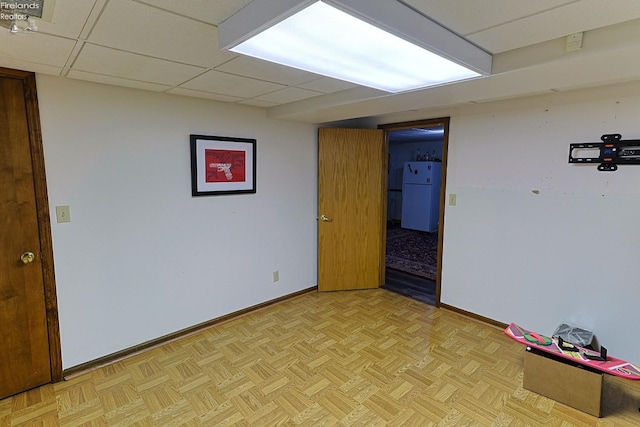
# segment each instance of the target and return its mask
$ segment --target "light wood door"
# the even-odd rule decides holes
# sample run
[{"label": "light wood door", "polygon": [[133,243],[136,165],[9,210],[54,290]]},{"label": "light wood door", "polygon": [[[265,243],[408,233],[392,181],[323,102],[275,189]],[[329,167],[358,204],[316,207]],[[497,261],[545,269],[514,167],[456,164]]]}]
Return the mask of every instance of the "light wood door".
[{"label": "light wood door", "polygon": [[385,220],[386,202],[386,138],[383,130],[320,128],[319,133],[318,263],[318,290],[329,291],[377,288],[382,284],[384,276]]},{"label": "light wood door", "polygon": [[29,127],[23,79],[0,77],[0,214],[1,220],[0,233],[0,398],[8,396],[52,381],[49,341],[40,242],[38,211],[37,211]]}]

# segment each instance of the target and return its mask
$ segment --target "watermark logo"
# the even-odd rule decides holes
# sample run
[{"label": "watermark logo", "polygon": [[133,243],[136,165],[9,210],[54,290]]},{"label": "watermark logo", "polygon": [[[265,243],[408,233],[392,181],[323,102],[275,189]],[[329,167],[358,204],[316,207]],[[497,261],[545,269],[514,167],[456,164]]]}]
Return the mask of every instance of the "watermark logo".
[{"label": "watermark logo", "polygon": [[5,0],[0,2],[0,20],[5,21],[25,21],[32,17],[42,18],[43,4],[44,0]]}]

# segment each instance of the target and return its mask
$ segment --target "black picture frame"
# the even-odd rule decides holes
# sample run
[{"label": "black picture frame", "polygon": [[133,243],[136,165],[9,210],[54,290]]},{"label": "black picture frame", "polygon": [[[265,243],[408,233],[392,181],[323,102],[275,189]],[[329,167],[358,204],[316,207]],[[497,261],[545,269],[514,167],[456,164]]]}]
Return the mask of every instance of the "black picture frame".
[{"label": "black picture frame", "polygon": [[256,139],[204,135],[190,134],[191,169],[192,197],[205,196],[243,194],[249,194],[256,193],[257,170],[256,163]]}]

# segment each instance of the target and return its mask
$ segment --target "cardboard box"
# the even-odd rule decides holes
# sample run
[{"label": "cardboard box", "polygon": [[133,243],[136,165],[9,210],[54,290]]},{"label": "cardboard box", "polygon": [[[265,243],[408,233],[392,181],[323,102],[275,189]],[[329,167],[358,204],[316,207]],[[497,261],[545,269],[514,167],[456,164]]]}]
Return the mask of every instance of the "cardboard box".
[{"label": "cardboard box", "polygon": [[538,354],[526,350],[524,360],[524,377],[523,384],[524,388],[597,417],[601,417],[601,406],[603,383],[603,373],[593,372],[568,361],[547,357],[544,353]]}]

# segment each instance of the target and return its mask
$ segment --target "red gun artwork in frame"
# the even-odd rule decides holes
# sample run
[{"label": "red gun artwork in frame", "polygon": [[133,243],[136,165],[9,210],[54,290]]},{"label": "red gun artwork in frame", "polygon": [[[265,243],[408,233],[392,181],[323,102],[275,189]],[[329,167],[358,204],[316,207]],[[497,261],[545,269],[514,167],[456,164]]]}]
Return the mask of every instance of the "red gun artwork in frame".
[{"label": "red gun artwork in frame", "polygon": [[244,194],[256,193],[257,170],[256,165],[256,139],[191,134],[190,139],[191,177],[192,197],[202,196]]},{"label": "red gun artwork in frame", "polygon": [[238,150],[205,149],[205,180],[207,183],[228,182],[245,182],[246,178],[246,152]]}]

